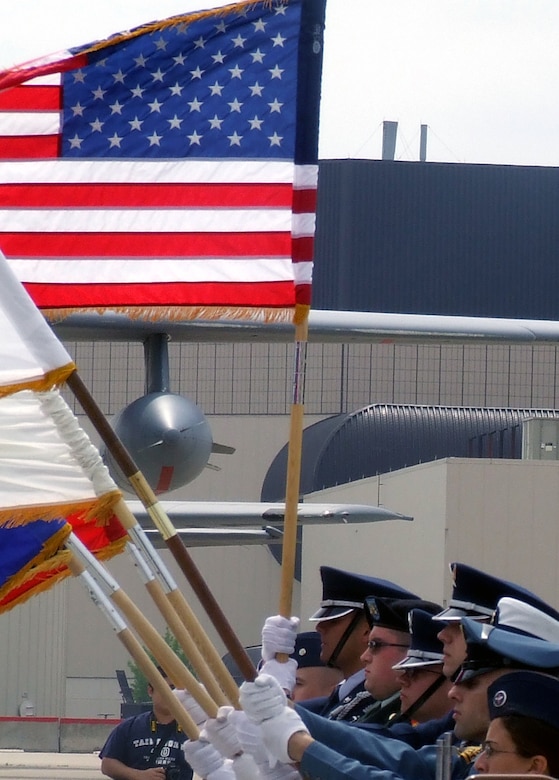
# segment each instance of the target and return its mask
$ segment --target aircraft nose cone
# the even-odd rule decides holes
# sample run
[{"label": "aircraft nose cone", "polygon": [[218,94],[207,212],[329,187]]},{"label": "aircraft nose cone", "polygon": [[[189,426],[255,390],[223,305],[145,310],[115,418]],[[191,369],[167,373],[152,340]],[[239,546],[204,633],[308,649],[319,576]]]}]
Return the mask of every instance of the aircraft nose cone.
[{"label": "aircraft nose cone", "polygon": [[162,438],[164,444],[171,445],[176,445],[180,438],[180,431],[176,428],[170,428],[163,433]]}]

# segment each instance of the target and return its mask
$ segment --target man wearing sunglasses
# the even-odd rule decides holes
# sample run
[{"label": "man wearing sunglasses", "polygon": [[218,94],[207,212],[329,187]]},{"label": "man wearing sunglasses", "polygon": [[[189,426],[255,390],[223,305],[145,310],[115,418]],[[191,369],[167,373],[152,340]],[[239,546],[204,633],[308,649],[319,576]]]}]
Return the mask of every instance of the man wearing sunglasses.
[{"label": "man wearing sunglasses", "polygon": [[421,609],[430,614],[440,613],[440,605],[419,599],[400,599],[367,597],[364,604],[365,614],[370,630],[367,647],[361,657],[365,672],[365,689],[377,700],[368,707],[358,721],[386,725],[400,712],[400,687],[398,674],[393,667],[405,658],[410,646],[410,633],[409,614],[412,609]]}]

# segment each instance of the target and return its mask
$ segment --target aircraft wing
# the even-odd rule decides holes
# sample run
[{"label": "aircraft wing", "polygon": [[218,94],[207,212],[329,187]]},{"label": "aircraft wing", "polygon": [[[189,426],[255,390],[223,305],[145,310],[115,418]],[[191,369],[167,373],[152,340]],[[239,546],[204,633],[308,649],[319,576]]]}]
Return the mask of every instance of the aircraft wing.
[{"label": "aircraft wing", "polygon": [[[267,544],[282,543],[282,526],[285,515],[285,505],[280,503],[234,502],[161,501],[161,505],[179,534],[188,546]],[[387,520],[397,520],[412,521],[412,517],[378,506],[342,504],[303,503],[298,505],[298,521],[299,525],[342,523],[366,523]],[[154,543],[161,547],[162,540],[147,511],[140,501],[131,500],[126,502],[134,515]]]},{"label": "aircraft wing", "polygon": [[[340,311],[310,310],[308,342],[327,343],[464,343],[468,342],[510,344],[540,342],[559,343],[559,321],[430,315]],[[152,322],[130,318],[124,315],[107,312],[103,314],[73,314],[58,322],[51,323],[58,337],[64,341],[143,341],[153,333],[167,333],[173,341],[198,342],[291,342],[294,337],[294,328],[291,324],[229,321],[222,320],[208,321],[200,320],[188,321],[160,320]]]}]

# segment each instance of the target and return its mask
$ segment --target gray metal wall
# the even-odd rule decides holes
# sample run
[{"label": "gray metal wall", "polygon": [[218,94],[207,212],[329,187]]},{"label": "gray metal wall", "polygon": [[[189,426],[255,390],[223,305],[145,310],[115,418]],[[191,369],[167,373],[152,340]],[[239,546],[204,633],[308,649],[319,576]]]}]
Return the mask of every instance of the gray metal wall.
[{"label": "gray metal wall", "polygon": [[556,248],[559,243],[559,222],[556,217],[559,200],[559,168],[366,160],[321,160],[318,195],[313,307],[321,309],[552,319],[559,318],[555,291],[559,282]]}]

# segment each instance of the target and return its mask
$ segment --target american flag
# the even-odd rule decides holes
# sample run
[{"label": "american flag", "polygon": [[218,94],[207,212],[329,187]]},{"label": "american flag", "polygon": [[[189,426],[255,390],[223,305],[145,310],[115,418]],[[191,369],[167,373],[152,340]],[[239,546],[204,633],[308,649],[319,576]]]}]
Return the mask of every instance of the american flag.
[{"label": "american flag", "polygon": [[325,0],[259,0],[174,17],[0,73],[0,248],[38,306],[44,310],[112,310],[149,316],[290,318],[296,304],[310,305],[317,176],[318,114]]}]

